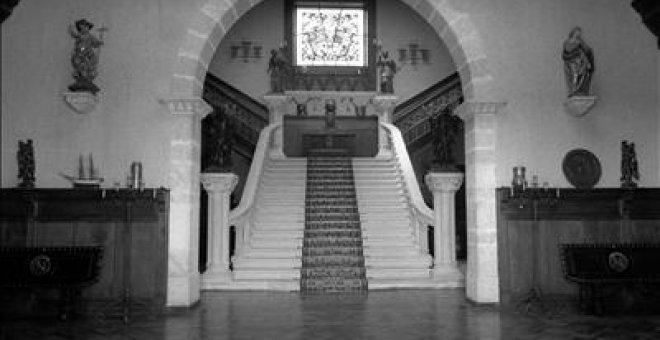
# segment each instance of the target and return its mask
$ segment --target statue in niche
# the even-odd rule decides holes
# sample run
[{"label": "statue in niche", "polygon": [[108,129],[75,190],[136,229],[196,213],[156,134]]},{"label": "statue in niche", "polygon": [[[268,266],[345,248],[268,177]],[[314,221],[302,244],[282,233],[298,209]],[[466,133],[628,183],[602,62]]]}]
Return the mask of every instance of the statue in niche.
[{"label": "statue in niche", "polygon": [[327,99],[325,102],[325,124],[327,129],[331,129],[335,127],[336,107],[336,103],[334,99]]},{"label": "statue in niche", "polygon": [[18,142],[19,148],[17,153],[18,169],[18,177],[21,181],[18,185],[18,187],[23,188],[34,188],[35,178],[35,163],[34,154],[33,143],[31,139],[27,139],[25,142],[21,141]]},{"label": "statue in niche", "polygon": [[231,171],[232,163],[232,154],[234,139],[233,128],[229,116],[226,114],[227,108],[219,110],[217,109],[203,120],[202,125],[202,168],[204,172],[227,172]]},{"label": "statue in niche", "polygon": [[594,57],[592,50],[582,39],[582,31],[580,27],[574,27],[570,32],[568,37],[563,44],[562,58],[564,62],[564,68],[568,89],[568,97],[579,96],[588,96],[590,91],[590,85],[593,74],[595,70]]},{"label": "statue in niche", "polygon": [[639,180],[638,163],[636,155],[635,146],[633,142],[624,141],[621,142],[621,150],[622,154],[621,165],[621,172],[622,174],[620,179],[622,188],[633,188],[637,187],[637,183],[634,181]]},{"label": "statue in niche", "polygon": [[91,31],[94,25],[85,19],[80,19],[75,22],[75,30],[70,24],[69,31],[75,42],[74,49],[71,58],[71,62],[73,66],[73,76],[76,82],[69,86],[69,90],[75,92],[88,92],[95,94],[100,90],[93,82],[97,74],[100,46],[103,45],[103,36],[104,28],[99,29],[99,37],[94,36]]},{"label": "statue in niche", "polygon": [[388,51],[382,51],[379,56],[376,64],[380,69],[380,93],[394,93],[393,84],[394,76],[397,70],[397,67],[395,61],[389,58],[389,54]]},{"label": "statue in niche", "polygon": [[434,159],[431,168],[436,171],[458,171],[455,158],[454,151],[456,144],[456,139],[460,130],[460,118],[453,114],[449,108],[445,108],[442,112],[430,118],[431,128],[433,140]]},{"label": "statue in niche", "polygon": [[276,50],[272,48],[267,71],[270,75],[270,87],[272,93],[283,93],[286,88],[286,81],[288,77],[289,71],[289,62],[284,47],[279,48],[281,49]]}]

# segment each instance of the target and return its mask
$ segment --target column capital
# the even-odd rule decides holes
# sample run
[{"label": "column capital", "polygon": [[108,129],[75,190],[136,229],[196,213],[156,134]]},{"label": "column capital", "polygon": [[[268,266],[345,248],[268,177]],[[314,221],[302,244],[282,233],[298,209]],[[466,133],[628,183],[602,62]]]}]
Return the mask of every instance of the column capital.
[{"label": "column capital", "polygon": [[184,98],[178,97],[180,98],[162,98],[158,100],[161,104],[167,107],[169,111],[172,115],[199,115],[202,119],[212,111],[212,107],[202,99],[193,97]]},{"label": "column capital", "polygon": [[392,118],[393,112],[399,100],[398,96],[394,95],[388,95],[378,94],[372,98],[372,102],[375,110],[381,122],[386,123],[392,123]]},{"label": "column capital", "polygon": [[457,109],[456,113],[463,121],[467,121],[480,115],[492,115],[496,114],[503,108],[508,104],[505,102],[479,102],[470,101],[462,103]]},{"label": "column capital", "polygon": [[425,175],[425,182],[433,194],[442,193],[455,193],[460,187],[463,181],[464,175],[463,173],[453,172],[430,172]]},{"label": "column capital", "polygon": [[238,176],[232,173],[201,173],[201,181],[203,185],[205,190],[211,193],[231,193],[234,189],[238,181]]},{"label": "column capital", "polygon": [[271,93],[263,96],[265,102],[269,112],[269,123],[271,124],[283,121],[282,120],[282,116],[287,114],[288,110],[287,105],[291,105],[291,96],[284,94],[275,94]]}]

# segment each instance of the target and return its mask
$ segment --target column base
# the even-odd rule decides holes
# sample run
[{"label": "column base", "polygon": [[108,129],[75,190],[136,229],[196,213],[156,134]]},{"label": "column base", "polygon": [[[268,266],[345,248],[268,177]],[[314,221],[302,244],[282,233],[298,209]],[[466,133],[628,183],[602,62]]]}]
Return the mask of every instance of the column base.
[{"label": "column base", "polygon": [[202,280],[201,285],[202,290],[215,289],[228,286],[226,285],[232,281],[233,281],[233,274],[230,270],[215,269],[211,266],[202,276]]},{"label": "column base", "polygon": [[457,264],[442,264],[440,265],[435,265],[433,269],[431,269],[431,277],[433,281],[437,282],[441,282],[458,287],[465,287],[465,276],[459,269]]}]

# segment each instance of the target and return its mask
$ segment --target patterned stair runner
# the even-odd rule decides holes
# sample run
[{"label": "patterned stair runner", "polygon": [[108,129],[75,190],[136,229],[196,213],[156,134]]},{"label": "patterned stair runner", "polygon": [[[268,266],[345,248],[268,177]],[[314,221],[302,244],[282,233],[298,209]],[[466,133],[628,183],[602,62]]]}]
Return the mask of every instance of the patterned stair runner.
[{"label": "patterned stair runner", "polygon": [[305,208],[305,223],[301,275],[301,291],[308,293],[366,292],[367,288],[366,272],[364,264],[361,229],[356,198],[351,160],[345,157],[308,157]]}]

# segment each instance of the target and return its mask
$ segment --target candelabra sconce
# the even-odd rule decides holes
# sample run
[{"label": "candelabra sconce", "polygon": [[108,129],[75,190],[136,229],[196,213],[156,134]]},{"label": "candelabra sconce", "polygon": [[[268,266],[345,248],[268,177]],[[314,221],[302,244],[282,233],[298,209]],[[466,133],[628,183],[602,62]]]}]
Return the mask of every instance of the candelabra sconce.
[{"label": "candelabra sconce", "polygon": [[410,43],[407,48],[402,48],[398,49],[399,55],[399,62],[402,64],[409,64],[415,66],[420,63],[425,64],[430,64],[430,50],[420,48],[419,44],[415,43]]},{"label": "candelabra sconce", "polygon": [[247,64],[251,60],[263,58],[262,57],[263,46],[254,45],[254,43],[250,41],[240,41],[240,43],[233,43],[230,47],[230,56],[231,60],[240,60]]}]

